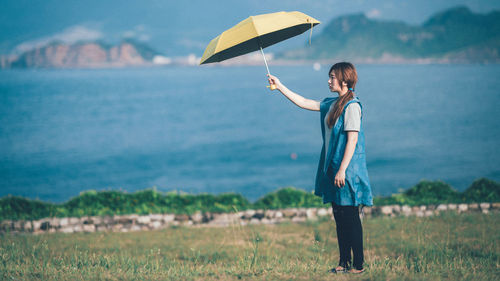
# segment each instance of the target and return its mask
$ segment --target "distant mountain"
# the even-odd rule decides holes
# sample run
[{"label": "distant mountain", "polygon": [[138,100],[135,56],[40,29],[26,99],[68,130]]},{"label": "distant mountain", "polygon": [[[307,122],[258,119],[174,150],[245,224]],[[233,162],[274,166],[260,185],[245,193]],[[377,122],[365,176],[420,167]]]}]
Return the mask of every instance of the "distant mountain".
[{"label": "distant mountain", "polygon": [[401,22],[372,20],[361,14],[343,16],[333,19],[324,29],[321,34],[313,38],[311,46],[278,54],[276,58],[287,59],[327,59],[348,60],[366,62],[379,62],[416,61],[421,60],[445,62],[500,62],[500,11],[494,11],[487,14],[475,14],[466,7],[457,7],[435,14],[420,26],[414,26]]},{"label": "distant mountain", "polygon": [[22,54],[18,57],[8,59],[4,58],[1,65],[4,68],[81,68],[104,67],[139,66],[152,64],[154,57],[161,54],[142,43],[128,39],[115,46],[109,45],[101,41],[87,42],[80,42],[73,44],[67,44],[55,41],[47,45],[33,49]]}]

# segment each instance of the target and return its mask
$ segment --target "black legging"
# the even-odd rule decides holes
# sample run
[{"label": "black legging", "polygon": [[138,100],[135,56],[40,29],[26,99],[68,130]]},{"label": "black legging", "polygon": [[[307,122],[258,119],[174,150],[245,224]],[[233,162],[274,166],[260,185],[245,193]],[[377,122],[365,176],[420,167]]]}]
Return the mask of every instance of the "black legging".
[{"label": "black legging", "polygon": [[349,268],[351,264],[351,249],[352,249],[354,261],[353,266],[358,270],[363,269],[364,256],[363,255],[363,240],[362,227],[359,215],[359,210],[358,206],[341,206],[332,204],[334,218],[335,218],[338,242],[339,245],[340,259],[339,265],[345,268]]}]

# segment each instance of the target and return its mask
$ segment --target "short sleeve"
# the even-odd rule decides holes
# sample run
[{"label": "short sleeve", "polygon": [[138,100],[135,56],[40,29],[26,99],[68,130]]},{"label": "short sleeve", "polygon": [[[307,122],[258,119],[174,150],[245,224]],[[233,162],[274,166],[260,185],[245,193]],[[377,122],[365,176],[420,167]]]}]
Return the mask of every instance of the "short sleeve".
[{"label": "short sleeve", "polygon": [[348,105],[345,112],[344,121],[344,131],[360,131],[361,121],[361,109],[360,105],[356,102],[352,102],[352,103]]}]

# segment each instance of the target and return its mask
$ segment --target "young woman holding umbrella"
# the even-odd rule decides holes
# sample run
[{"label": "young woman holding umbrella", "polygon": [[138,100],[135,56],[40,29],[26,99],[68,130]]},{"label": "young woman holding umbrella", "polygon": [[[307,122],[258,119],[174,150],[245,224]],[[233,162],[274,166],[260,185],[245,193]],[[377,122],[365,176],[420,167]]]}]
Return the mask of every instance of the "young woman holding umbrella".
[{"label": "young woman holding umbrella", "polygon": [[[316,177],[315,194],[322,197],[324,203],[331,203],[335,220],[339,247],[340,257],[339,265],[331,270],[332,273],[343,272],[360,273],[364,271],[363,264],[364,260],[362,227],[359,215],[360,207],[374,205],[366,165],[364,135],[362,124],[362,106],[354,91],[357,80],[357,73],[355,68],[351,63],[341,62],[332,66],[329,72],[328,84],[330,91],[338,93],[338,97],[326,98],[322,101],[311,100],[293,92],[283,85],[277,77],[269,75],[269,83],[295,104],[304,109],[315,111],[320,111],[320,118],[323,137],[323,145]],[[353,254],[353,262],[351,268],[351,249]]]}]

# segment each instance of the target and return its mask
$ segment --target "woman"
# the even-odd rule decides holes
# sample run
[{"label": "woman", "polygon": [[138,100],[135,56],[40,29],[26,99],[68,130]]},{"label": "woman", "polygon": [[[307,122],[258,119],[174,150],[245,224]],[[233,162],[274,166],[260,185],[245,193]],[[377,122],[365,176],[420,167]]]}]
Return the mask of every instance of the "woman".
[{"label": "woman", "polygon": [[[269,74],[269,83],[274,86],[292,102],[301,108],[314,111],[320,111],[320,118],[323,137],[323,145],[316,177],[315,195],[323,197],[323,203],[331,203],[336,224],[340,258],[339,265],[331,270],[332,273],[343,272],[362,273],[364,259],[363,254],[362,227],[359,215],[360,206],[369,206],[373,205],[372,195],[366,165],[363,128],[361,123],[362,117],[362,107],[358,98],[353,94],[357,80],[357,73],[355,67],[350,63],[342,62],[331,66],[328,83],[331,92],[337,92],[339,97],[327,98],[320,102],[305,98],[293,92],[283,85],[277,77]],[[351,269],[351,249],[353,253],[353,261]]]}]

